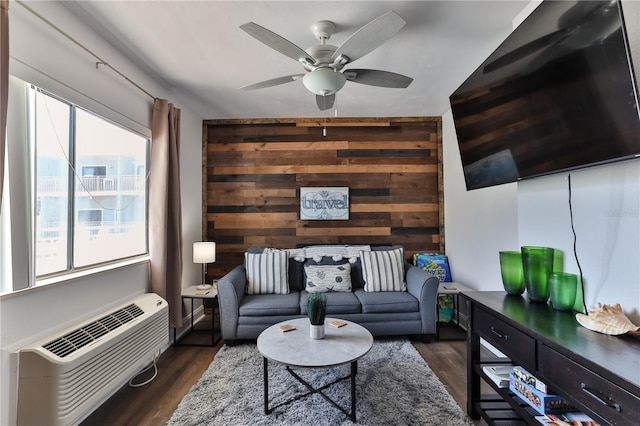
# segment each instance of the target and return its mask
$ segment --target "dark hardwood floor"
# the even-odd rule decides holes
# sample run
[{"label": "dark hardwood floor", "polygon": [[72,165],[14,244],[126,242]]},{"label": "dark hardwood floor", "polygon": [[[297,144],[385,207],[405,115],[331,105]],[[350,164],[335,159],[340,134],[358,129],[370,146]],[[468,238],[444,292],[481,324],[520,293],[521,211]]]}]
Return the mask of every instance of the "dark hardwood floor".
[{"label": "dark hardwood floor", "polygon": [[[124,387],[120,390],[82,423],[83,426],[98,425],[134,425],[147,426],[164,425],[170,418],[182,398],[198,380],[214,358],[216,353],[224,343],[219,341],[215,347],[172,346],[162,354],[157,363],[158,369],[157,377],[147,385],[139,388]],[[466,341],[434,341],[427,343],[414,341],[413,344],[459,405],[466,413]],[[481,426],[487,425],[482,421],[475,421],[474,425]],[[140,382],[149,377],[140,377]]]}]

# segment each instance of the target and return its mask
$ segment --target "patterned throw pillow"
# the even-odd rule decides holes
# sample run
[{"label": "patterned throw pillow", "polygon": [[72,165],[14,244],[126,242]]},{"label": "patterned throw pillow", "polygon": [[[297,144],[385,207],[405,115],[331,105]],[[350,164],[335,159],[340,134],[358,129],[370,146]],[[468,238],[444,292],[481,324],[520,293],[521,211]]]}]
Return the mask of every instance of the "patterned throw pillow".
[{"label": "patterned throw pillow", "polygon": [[427,253],[416,253],[413,257],[414,265],[433,274],[438,278],[440,282],[452,282],[447,256],[443,254]]},{"label": "patterned throw pillow", "polygon": [[289,259],[287,251],[267,249],[262,253],[245,253],[245,265],[247,277],[247,284],[246,293],[251,295],[260,294],[286,294],[290,293],[288,281],[288,263]]},{"label": "patterned throw pillow", "polygon": [[406,291],[406,284],[404,278],[404,250],[400,248],[396,249],[381,251],[361,252],[362,270],[363,277],[365,284],[364,290],[368,292],[397,291]]},{"label": "patterned throw pillow", "polygon": [[349,263],[335,265],[305,265],[306,283],[306,291],[310,293],[329,292],[351,292],[351,269]]}]

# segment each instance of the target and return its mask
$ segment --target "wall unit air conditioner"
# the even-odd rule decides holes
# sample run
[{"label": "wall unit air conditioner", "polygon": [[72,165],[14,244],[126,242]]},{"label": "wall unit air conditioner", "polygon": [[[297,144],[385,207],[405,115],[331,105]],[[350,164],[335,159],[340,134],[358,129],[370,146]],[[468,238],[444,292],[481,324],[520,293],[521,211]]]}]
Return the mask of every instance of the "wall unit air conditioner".
[{"label": "wall unit air conditioner", "polygon": [[119,307],[21,349],[19,355],[17,425],[66,425],[79,423],[137,373],[152,362],[169,341],[168,305],[166,301],[156,294],[151,293],[142,295]]}]

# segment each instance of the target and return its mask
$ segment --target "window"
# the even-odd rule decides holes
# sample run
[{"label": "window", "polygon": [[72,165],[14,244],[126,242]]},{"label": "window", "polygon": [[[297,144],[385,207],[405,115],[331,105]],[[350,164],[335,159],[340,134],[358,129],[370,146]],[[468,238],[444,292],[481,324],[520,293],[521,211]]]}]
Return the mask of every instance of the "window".
[{"label": "window", "polygon": [[35,269],[37,278],[147,253],[147,184],[149,149],[150,143],[148,139],[32,86],[29,95],[29,119],[30,137],[34,148],[35,194],[34,206],[35,220]]}]

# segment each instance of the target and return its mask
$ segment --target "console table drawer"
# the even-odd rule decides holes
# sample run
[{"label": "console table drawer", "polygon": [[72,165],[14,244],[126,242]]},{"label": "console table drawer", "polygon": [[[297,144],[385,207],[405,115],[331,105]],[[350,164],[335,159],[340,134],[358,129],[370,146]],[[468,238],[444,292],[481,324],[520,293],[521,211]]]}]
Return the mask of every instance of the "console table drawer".
[{"label": "console table drawer", "polygon": [[562,383],[562,390],[576,399],[580,404],[616,425],[627,425],[636,424],[640,418],[640,398],[554,350],[541,344],[539,358],[539,370],[545,377],[553,377],[556,383]]},{"label": "console table drawer", "polygon": [[502,321],[497,317],[474,305],[473,310],[473,327],[477,334],[486,340],[514,361],[529,369],[535,369],[535,349],[536,345],[534,339]]}]

